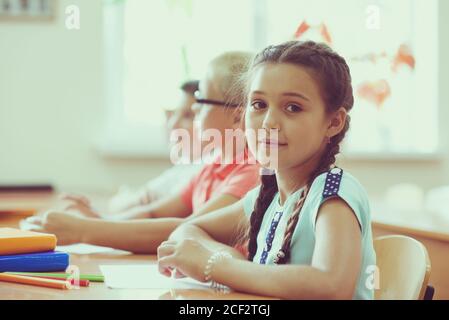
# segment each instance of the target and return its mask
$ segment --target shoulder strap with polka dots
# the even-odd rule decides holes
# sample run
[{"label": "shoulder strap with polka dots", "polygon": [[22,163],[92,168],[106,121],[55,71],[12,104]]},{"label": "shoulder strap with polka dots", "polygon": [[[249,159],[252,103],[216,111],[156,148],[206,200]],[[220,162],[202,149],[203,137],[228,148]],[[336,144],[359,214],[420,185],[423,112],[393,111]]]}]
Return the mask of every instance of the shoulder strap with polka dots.
[{"label": "shoulder strap with polka dots", "polygon": [[332,169],[327,173],[327,174],[325,183],[322,196],[323,196],[323,199],[331,197],[338,195],[338,193],[340,186],[341,181],[343,174],[343,170],[340,168],[336,167]]}]

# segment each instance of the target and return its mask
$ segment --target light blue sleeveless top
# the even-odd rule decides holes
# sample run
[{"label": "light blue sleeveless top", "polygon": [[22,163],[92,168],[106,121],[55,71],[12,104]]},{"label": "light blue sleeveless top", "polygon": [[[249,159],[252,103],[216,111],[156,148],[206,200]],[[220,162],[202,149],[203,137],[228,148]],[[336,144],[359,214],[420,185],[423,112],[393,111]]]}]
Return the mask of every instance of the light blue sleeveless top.
[{"label": "light blue sleeveless top", "polygon": [[[311,265],[315,242],[315,222],[319,208],[326,200],[337,197],[343,199],[352,209],[360,225],[362,234],[362,263],[355,293],[353,299],[374,299],[373,282],[373,273],[376,269],[376,259],[372,237],[370,211],[367,193],[361,185],[351,174],[338,168],[334,168],[330,172],[319,175],[312,184],[302,209],[296,228],[292,237],[290,263],[307,265]],[[266,212],[263,219],[257,241],[258,248],[253,260],[254,262],[272,264],[278,252],[281,248],[288,219],[293,211],[295,205],[304,190],[300,189],[288,197],[282,207],[279,203],[279,192],[275,195],[273,200]],[[245,214],[249,217],[253,211],[260,187],[259,186],[247,193],[243,201]]]}]

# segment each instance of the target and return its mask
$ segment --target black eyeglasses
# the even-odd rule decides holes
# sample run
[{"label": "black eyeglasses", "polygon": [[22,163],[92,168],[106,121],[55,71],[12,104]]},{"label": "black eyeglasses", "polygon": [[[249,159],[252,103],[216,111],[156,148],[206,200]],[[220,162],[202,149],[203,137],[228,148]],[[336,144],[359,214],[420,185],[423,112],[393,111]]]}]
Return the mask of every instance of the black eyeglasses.
[{"label": "black eyeglasses", "polygon": [[199,95],[199,91],[196,91],[194,94],[195,99],[196,103],[201,104],[207,104],[223,106],[228,107],[236,108],[240,106],[239,104],[226,102],[217,100],[200,98]]}]

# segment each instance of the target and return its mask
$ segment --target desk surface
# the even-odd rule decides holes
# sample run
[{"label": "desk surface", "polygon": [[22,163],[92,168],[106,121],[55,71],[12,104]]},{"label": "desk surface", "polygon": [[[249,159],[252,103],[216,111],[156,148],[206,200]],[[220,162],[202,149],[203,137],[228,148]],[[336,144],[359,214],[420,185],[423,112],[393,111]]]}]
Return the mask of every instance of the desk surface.
[{"label": "desk surface", "polygon": [[[125,289],[108,289],[104,283],[91,283],[90,287],[67,291],[0,282],[0,299],[265,299],[267,298],[233,292],[226,294],[215,292],[211,289],[191,289],[156,290],[140,289],[133,290]],[[0,195],[0,227],[18,227],[19,221],[37,210],[41,210],[47,207],[58,207],[57,200],[54,195],[10,195]],[[447,222],[422,217],[413,219],[415,224],[410,225],[402,220],[389,218],[383,219],[379,216],[373,215],[373,227],[378,227],[386,228],[395,233],[403,233],[420,236],[449,243],[449,227]],[[156,257],[152,255],[123,255],[121,251],[115,251],[101,254],[79,255],[71,254],[71,264],[79,267],[81,273],[100,273],[99,265],[106,264],[148,264],[155,263]],[[20,213],[8,212],[15,207]]]},{"label": "desk surface", "polygon": [[[54,299],[74,299],[78,300],[83,299],[96,299],[100,300],[109,299],[243,299],[266,299],[266,298],[234,292],[224,294],[210,289],[174,289],[170,290],[164,289],[159,290],[149,289],[108,289],[104,283],[91,283],[90,287],[70,290],[63,290],[46,288],[12,283],[0,282],[0,299],[32,299],[36,300],[41,299],[49,300]],[[156,256],[152,255],[138,255],[128,254],[124,255],[120,250],[101,254],[78,255],[70,254],[70,264],[80,267],[80,273],[89,273],[100,274],[99,265],[124,264],[151,264],[156,262]],[[0,227],[18,227],[19,221],[29,214],[24,215],[13,213],[0,212]]]}]

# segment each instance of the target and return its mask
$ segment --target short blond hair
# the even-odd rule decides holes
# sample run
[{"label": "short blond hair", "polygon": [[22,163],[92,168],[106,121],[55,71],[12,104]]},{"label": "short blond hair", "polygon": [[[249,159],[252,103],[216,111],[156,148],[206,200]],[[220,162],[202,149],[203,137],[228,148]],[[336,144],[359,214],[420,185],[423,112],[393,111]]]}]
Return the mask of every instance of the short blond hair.
[{"label": "short blond hair", "polygon": [[220,54],[209,63],[209,67],[213,71],[216,78],[217,89],[218,89],[225,99],[227,101],[235,103],[242,104],[241,97],[242,99],[242,88],[240,88],[242,75],[244,75],[248,70],[254,56],[252,53],[243,51],[231,51]]}]

